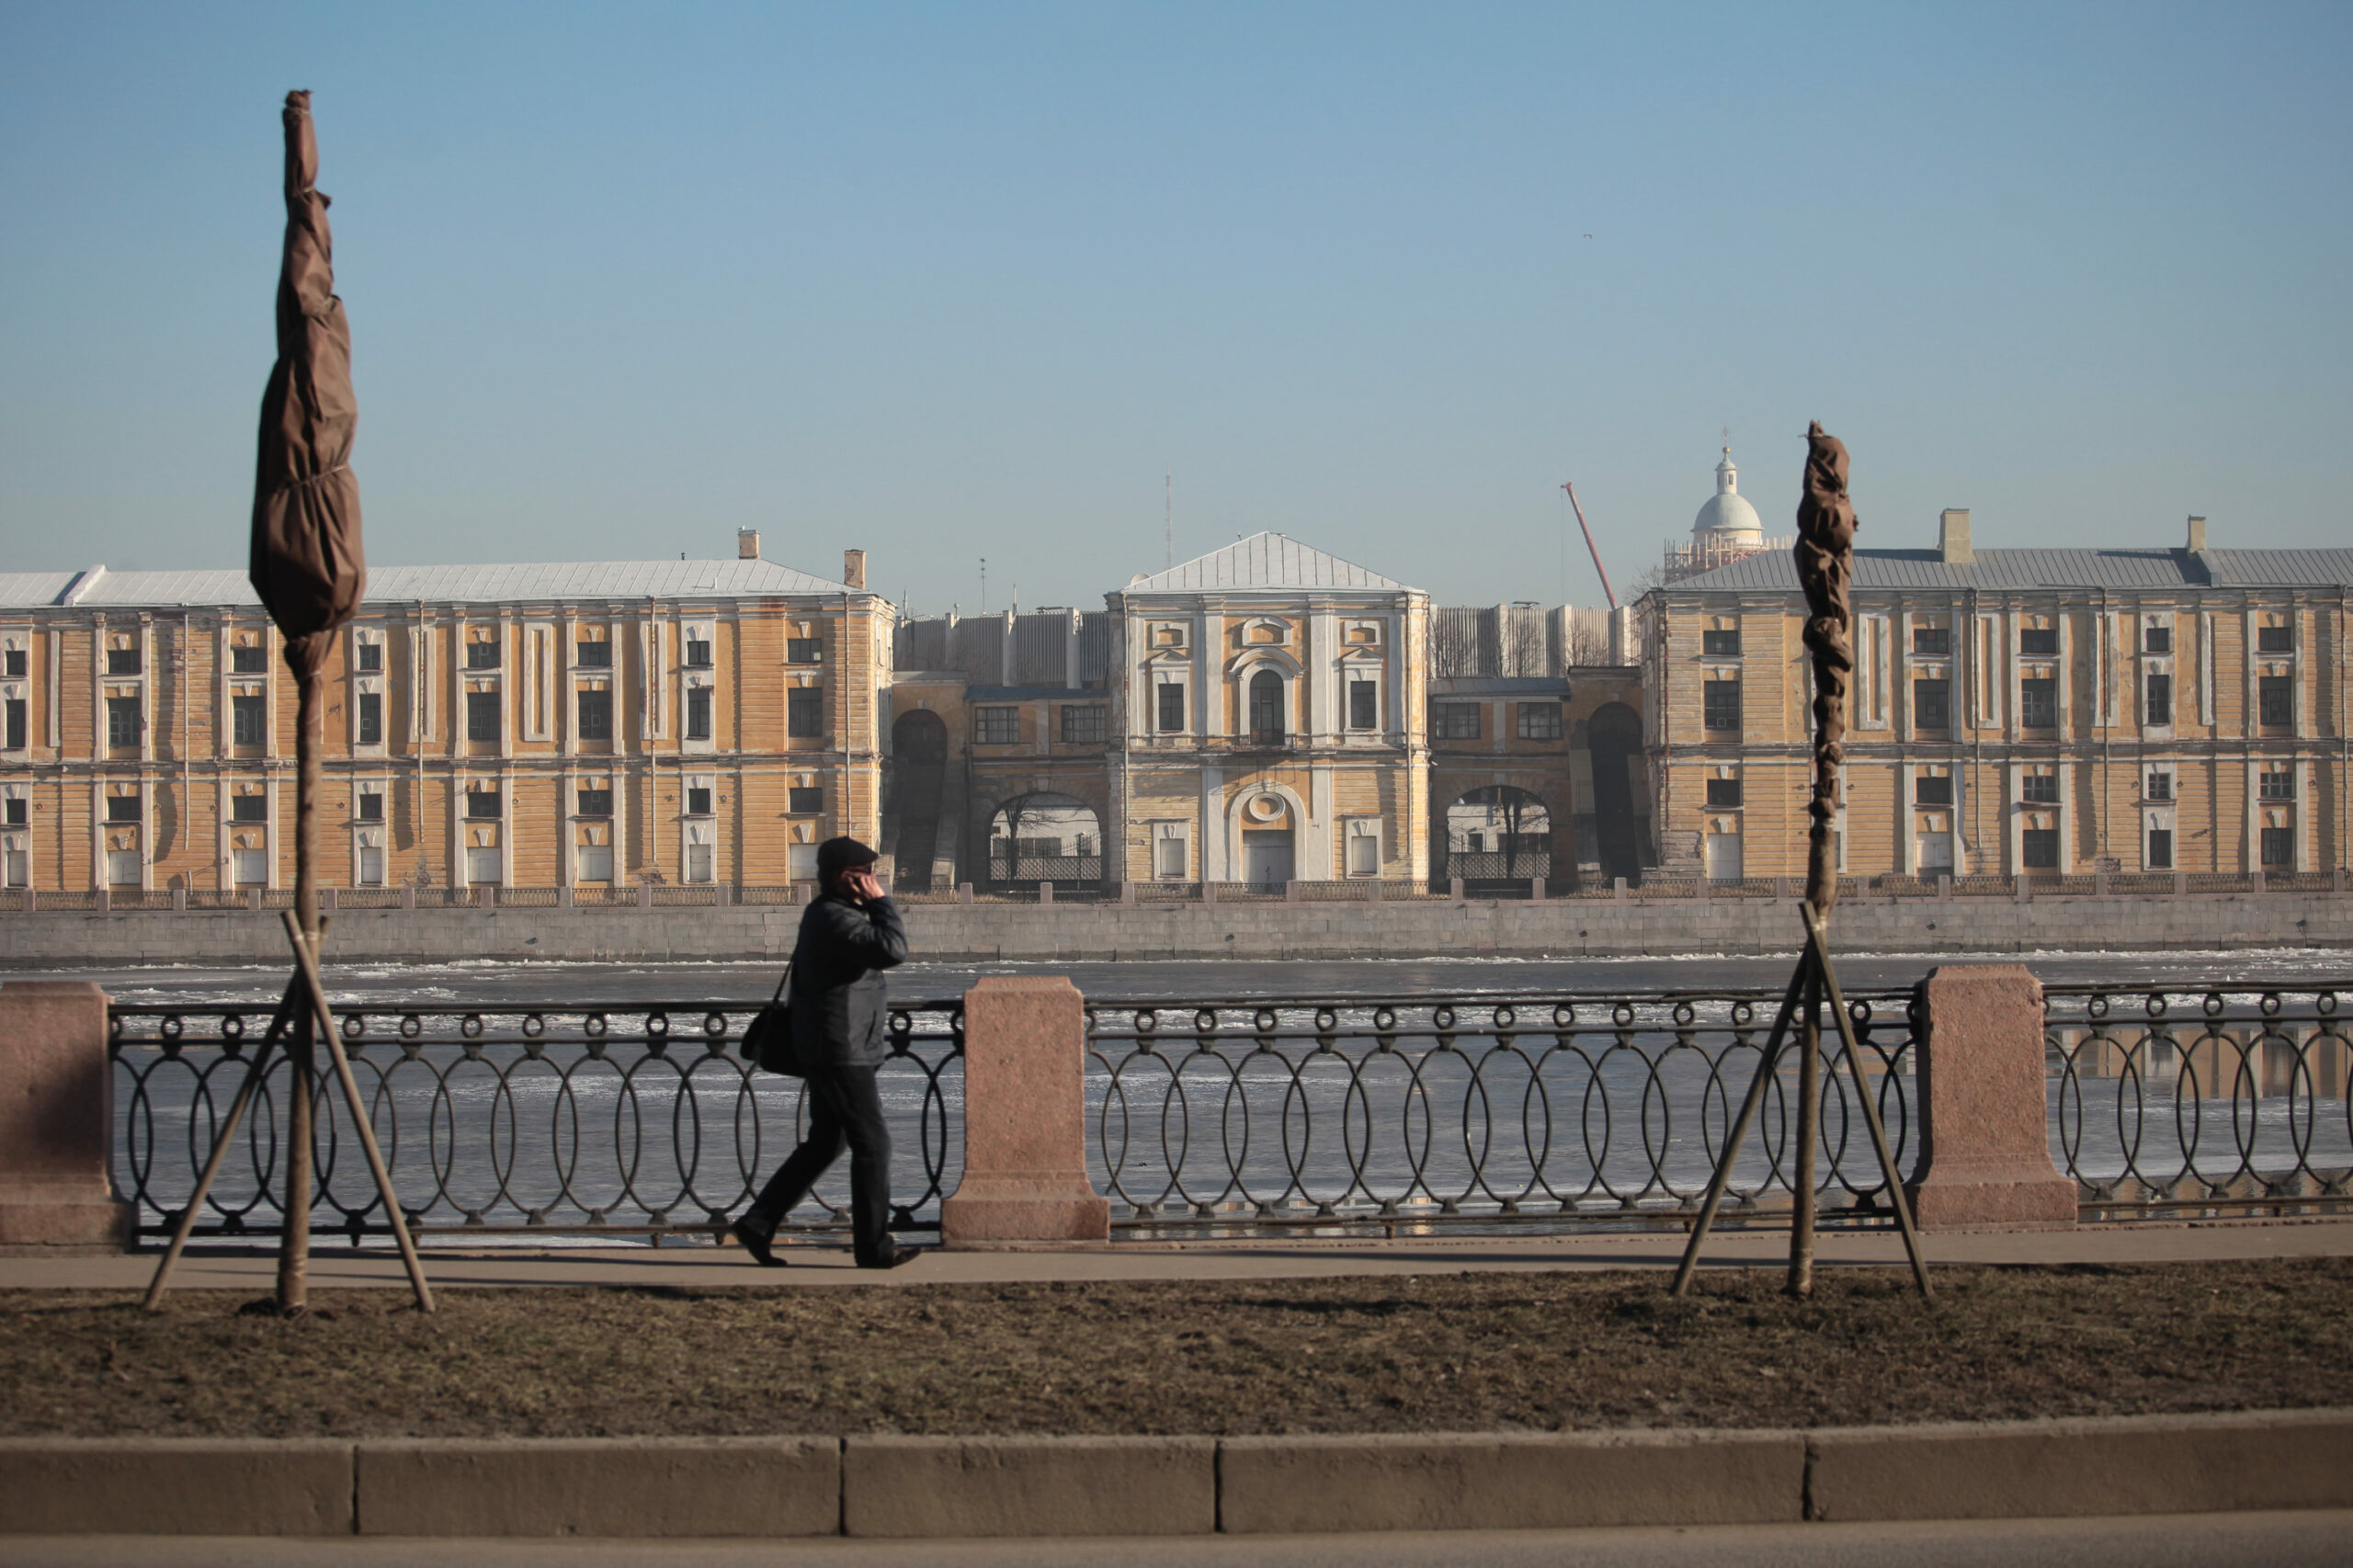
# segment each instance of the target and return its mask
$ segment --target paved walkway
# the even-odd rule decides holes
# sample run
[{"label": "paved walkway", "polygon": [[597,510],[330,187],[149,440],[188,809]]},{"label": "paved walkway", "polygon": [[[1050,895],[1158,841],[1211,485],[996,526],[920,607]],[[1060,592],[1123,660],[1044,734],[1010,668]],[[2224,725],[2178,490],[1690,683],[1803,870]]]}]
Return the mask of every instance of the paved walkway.
[{"label": "paved walkway", "polygon": [[[1435,1237],[1389,1241],[1293,1240],[1168,1243],[1122,1242],[1085,1249],[1007,1252],[929,1252],[912,1265],[883,1273],[856,1270],[846,1250],[815,1246],[787,1248],[794,1267],[769,1270],[751,1266],[736,1247],[426,1249],[427,1273],[437,1284],[452,1287],[651,1285],[814,1287],[1065,1281],[1264,1279],[1491,1271],[1539,1271],[1673,1267],[1684,1244],[1680,1232],[1506,1237]],[[1925,1238],[1932,1264],[2093,1265],[2353,1256],[2353,1218],[2182,1224],[2143,1222],[2052,1231],[1936,1234]],[[130,1290],[146,1285],[158,1254],[0,1260],[0,1289]],[[267,1291],[275,1280],[275,1255],[266,1249],[190,1249],[173,1278],[175,1288]],[[404,1287],[398,1257],[387,1249],[357,1251],[323,1236],[315,1242],[310,1278],[319,1287]],[[1713,1235],[1705,1256],[1710,1267],[1771,1267],[1787,1259],[1786,1231],[1733,1231]],[[1825,1266],[1901,1265],[1901,1238],[1891,1232],[1824,1232],[1817,1256]]]},{"label": "paved walkway", "polygon": [[2080,1519],[1382,1534],[1127,1539],[885,1541],[842,1540],[728,1541],[319,1539],[283,1540],[102,1537],[0,1538],[0,1568],[267,1568],[270,1565],[349,1564],[353,1568],[448,1568],[454,1563],[520,1568],[1083,1568],[1111,1562],[1136,1568],[1542,1568],[1570,1562],[1590,1568],[2341,1568],[2353,1555],[2353,1511],[2316,1511]]}]

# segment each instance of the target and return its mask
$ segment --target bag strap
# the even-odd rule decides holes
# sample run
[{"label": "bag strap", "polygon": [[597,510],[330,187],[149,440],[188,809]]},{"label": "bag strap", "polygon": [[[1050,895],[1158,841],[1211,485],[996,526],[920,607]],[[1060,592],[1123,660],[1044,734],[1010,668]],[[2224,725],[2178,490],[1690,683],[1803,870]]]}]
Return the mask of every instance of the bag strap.
[{"label": "bag strap", "polygon": [[776,1006],[780,1001],[789,980],[791,968],[791,963],[789,958],[768,1006]]}]

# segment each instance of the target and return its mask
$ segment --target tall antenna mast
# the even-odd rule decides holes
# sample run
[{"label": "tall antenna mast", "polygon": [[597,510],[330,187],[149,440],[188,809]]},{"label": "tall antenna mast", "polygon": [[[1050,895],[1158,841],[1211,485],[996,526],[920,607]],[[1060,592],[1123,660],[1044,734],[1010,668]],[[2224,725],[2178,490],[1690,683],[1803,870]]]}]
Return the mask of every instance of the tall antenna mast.
[{"label": "tall antenna mast", "polygon": [[986,558],[982,556],[979,560],[981,614],[986,615]]},{"label": "tall antenna mast", "polygon": [[1173,568],[1173,472],[1164,474],[1164,571]]}]

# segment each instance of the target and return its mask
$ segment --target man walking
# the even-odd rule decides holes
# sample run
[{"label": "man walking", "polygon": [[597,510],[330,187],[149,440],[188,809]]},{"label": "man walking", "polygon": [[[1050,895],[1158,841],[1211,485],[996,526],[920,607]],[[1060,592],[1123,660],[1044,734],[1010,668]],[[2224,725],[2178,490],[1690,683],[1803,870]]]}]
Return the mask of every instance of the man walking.
[{"label": "man walking", "polygon": [[797,1053],[807,1066],[804,1080],[812,1115],[807,1134],[730,1232],[762,1266],[782,1266],[771,1244],[778,1227],[847,1144],[851,1159],[853,1252],[858,1267],[889,1268],[907,1263],[920,1251],[896,1244],[888,1234],[890,1142],[879,1099],[875,1070],[887,1055],[884,971],[904,962],[908,951],[902,917],[872,872],[876,852],[846,835],[821,844],[816,860],[822,892],[803,913],[790,976],[790,1027]]}]

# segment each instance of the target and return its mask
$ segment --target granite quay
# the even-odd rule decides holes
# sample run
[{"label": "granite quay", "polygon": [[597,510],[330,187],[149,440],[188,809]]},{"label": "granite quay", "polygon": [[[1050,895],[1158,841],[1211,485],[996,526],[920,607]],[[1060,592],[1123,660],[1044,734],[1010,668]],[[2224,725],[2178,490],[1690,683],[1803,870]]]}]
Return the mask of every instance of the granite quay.
[{"label": "granite quay", "polygon": [[[895,1143],[895,1224],[970,1245],[1130,1237],[1688,1225],[1779,998],[1731,992],[1216,1000],[1135,1005],[1083,997],[1064,981],[989,978],[961,998],[894,1006],[883,1085]],[[2022,968],[1933,970],[1916,988],[1848,995],[1865,1074],[1926,1223],[1949,1227],[2143,1216],[2275,1216],[2344,1209],[2353,1171],[2345,986],[2228,980],[2155,990],[2042,986]],[[534,1005],[368,1004],[340,1016],[406,1214],[442,1240],[575,1234],[703,1241],[745,1201],[767,1150],[790,1143],[805,1112],[797,1083],[751,1073],[736,1053],[747,1004],[568,1002]],[[0,1243],[110,1247],[170,1229],[268,1019],[248,1006],[112,1006],[88,983],[0,986],[0,1087],[51,1136],[10,1142],[0,1172]],[[284,1082],[274,1074],[196,1229],[215,1239],[274,1233]],[[1820,1200],[1830,1222],[1876,1227],[1892,1218],[1846,1074],[1826,1074]],[[1789,1203],[1793,1069],[1769,1086],[1760,1131],[1733,1172],[1733,1221],[1781,1223]],[[318,1115],[316,1227],[360,1242],[386,1229],[339,1105]],[[826,1187],[789,1222],[789,1238],[838,1230],[840,1195]]]}]

